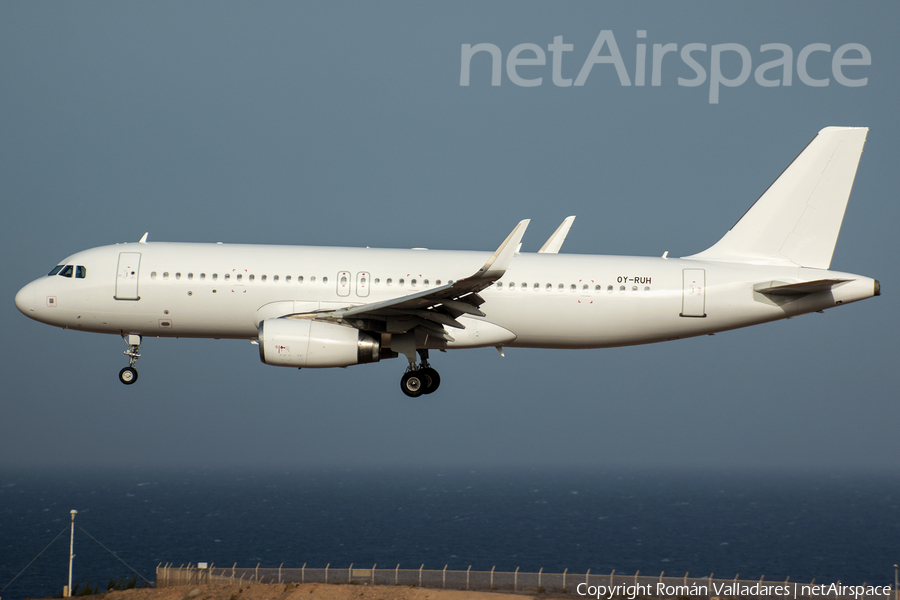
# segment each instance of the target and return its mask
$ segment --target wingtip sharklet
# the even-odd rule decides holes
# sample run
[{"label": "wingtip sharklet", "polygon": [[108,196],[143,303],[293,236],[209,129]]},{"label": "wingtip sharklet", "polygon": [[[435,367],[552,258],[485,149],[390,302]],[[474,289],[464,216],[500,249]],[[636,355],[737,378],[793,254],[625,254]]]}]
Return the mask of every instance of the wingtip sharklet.
[{"label": "wingtip sharklet", "polygon": [[521,220],[504,241],[474,276],[478,278],[498,279],[503,276],[511,261],[518,249],[521,241],[530,222],[530,219]]}]

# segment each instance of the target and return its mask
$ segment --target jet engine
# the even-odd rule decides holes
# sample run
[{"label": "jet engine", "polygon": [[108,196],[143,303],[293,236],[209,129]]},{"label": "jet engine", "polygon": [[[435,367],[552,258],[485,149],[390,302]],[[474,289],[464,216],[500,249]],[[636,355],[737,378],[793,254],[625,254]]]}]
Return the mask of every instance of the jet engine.
[{"label": "jet engine", "polygon": [[261,361],[267,365],[306,368],[346,367],[351,365],[378,362],[381,357],[380,339],[354,328],[319,321],[278,318],[262,320],[259,325],[258,341]]}]

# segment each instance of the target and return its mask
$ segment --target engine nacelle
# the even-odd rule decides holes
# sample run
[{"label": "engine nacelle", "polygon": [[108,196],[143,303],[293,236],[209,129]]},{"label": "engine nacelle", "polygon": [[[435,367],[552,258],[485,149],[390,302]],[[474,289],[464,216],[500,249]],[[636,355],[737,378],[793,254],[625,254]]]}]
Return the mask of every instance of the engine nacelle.
[{"label": "engine nacelle", "polygon": [[261,361],[266,364],[276,366],[312,368],[346,367],[351,365],[375,362],[380,361],[380,339],[353,328],[329,323],[300,319],[275,318],[262,321],[259,326],[258,342]]}]

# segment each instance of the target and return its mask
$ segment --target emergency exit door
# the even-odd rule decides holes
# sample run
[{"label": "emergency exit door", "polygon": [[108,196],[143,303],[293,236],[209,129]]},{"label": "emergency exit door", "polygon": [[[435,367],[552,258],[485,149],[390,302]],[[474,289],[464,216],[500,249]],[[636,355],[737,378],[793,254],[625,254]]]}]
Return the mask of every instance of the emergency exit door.
[{"label": "emergency exit door", "polygon": [[705,269],[683,269],[683,306],[680,316],[685,317],[705,317]]}]

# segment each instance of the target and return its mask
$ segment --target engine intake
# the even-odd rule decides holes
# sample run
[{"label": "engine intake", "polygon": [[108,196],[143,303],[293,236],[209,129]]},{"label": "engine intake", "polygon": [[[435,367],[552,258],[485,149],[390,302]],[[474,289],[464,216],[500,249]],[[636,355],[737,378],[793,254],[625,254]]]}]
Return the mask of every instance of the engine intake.
[{"label": "engine intake", "polygon": [[311,368],[347,367],[351,365],[378,362],[380,358],[380,339],[354,328],[317,321],[277,318],[260,321],[258,335],[260,358],[266,365]]}]

